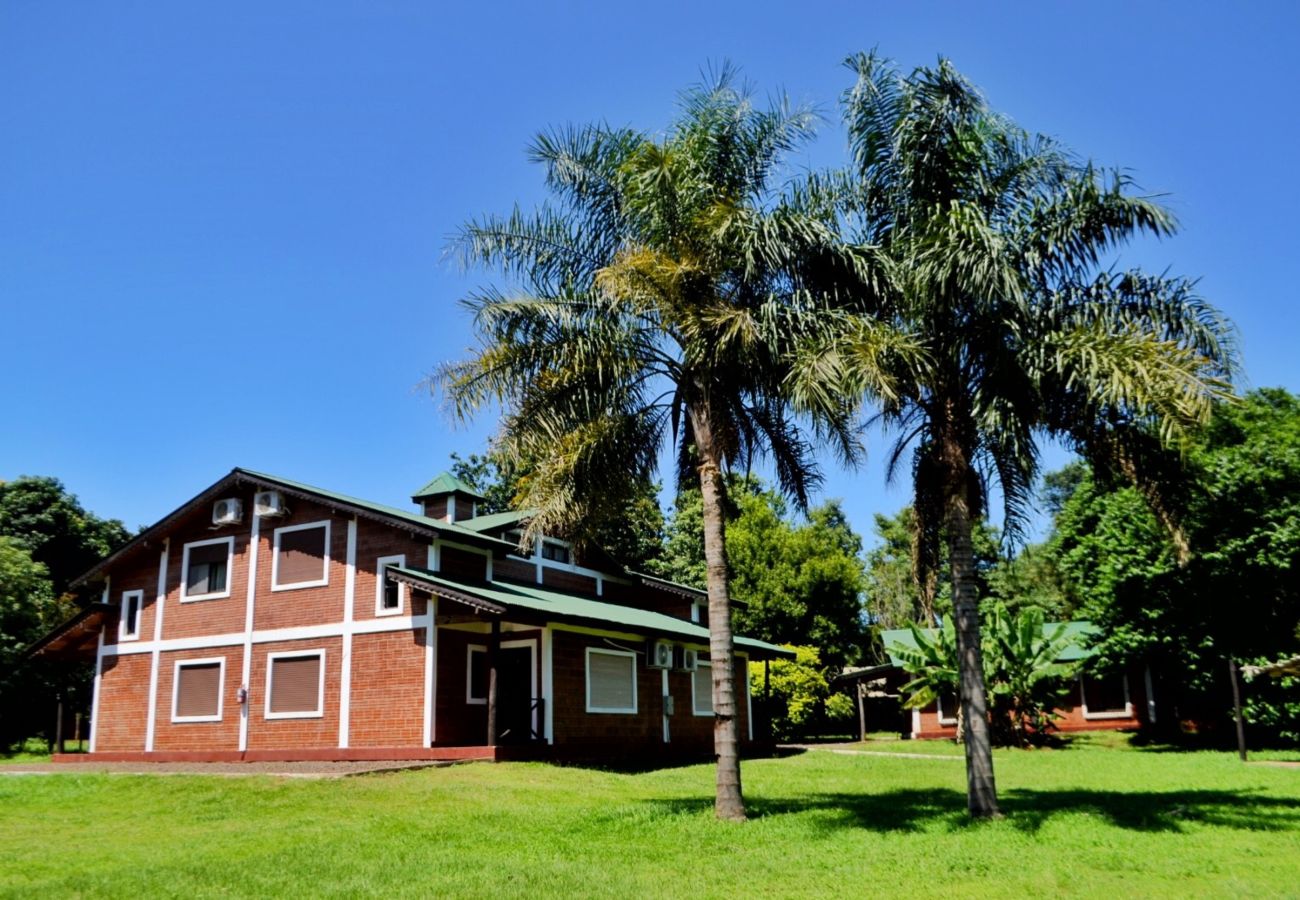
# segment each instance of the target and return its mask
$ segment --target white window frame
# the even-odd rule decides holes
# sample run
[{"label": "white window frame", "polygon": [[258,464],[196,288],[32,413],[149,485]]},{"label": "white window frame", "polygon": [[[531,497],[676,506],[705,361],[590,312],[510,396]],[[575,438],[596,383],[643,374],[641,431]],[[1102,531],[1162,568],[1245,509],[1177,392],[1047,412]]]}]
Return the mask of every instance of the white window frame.
[{"label": "white window frame", "polygon": [[385,572],[386,567],[393,565],[404,568],[406,564],[406,558],[405,554],[392,555],[379,557],[376,562],[376,586],[375,613],[377,617],[402,615],[405,609],[408,589],[407,585],[401,582],[397,582],[398,596],[398,605],[392,609],[386,609],[383,604],[386,583]]},{"label": "white window frame", "polygon": [[[473,644],[467,646],[466,659],[466,705],[487,705],[487,699],[486,693],[482,698],[472,696],[472,689],[473,653],[482,653],[486,657],[487,649],[485,645]],[[487,687],[485,684],[485,692]]]},{"label": "white window frame", "polygon": [[[327,519],[302,524],[283,526],[274,530],[273,535],[272,570],[272,591],[295,590],[329,585],[331,537],[332,538],[331,520]],[[279,582],[278,565],[282,534],[292,532],[323,528],[325,532],[323,552],[323,575],[321,579],[283,584]]]},{"label": "white window frame", "polygon": [[[266,659],[264,718],[269,720],[276,719],[324,718],[324,696],[326,665],[326,648],[313,648],[311,649],[281,651],[268,653]],[[299,658],[318,655],[320,661],[317,703],[316,711],[271,712],[271,707],[273,680],[274,661],[283,658]]]},{"label": "white window frame", "polygon": [[[935,703],[938,722],[941,726],[955,726],[958,722],[958,716],[954,715],[949,717],[945,717],[942,702],[942,694],[936,694]],[[960,707],[960,697],[956,696],[956,702]]]},{"label": "white window frame", "polygon": [[[171,723],[177,723],[218,722],[222,720],[224,705],[224,688],[226,668],[226,656],[177,660],[174,665],[171,717]],[[217,713],[213,716],[178,716],[177,711],[177,704],[179,696],[179,672],[183,667],[205,665],[209,665],[215,663],[219,664],[218,698]]]},{"label": "white window frame", "polygon": [[[180,592],[180,603],[226,598],[230,597],[233,580],[233,561],[234,535],[224,537],[201,540],[187,543],[183,546]],[[223,543],[228,544],[227,557],[226,586],[224,591],[195,595],[188,595],[188,573],[191,549],[195,547],[214,545]]]},{"label": "white window frame", "polygon": [[[586,647],[584,662],[585,700],[585,711],[590,714],[638,714],[638,682],[636,652],[594,647]],[[632,675],[632,704],[631,708],[593,707],[591,699],[590,660],[592,654],[600,654],[614,656],[630,657],[632,661],[631,671]]]},{"label": "white window frame", "polygon": [[1127,675],[1125,672],[1122,677],[1125,702],[1124,710],[1110,710],[1098,712],[1089,712],[1086,696],[1085,676],[1080,673],[1079,682],[1082,709],[1085,720],[1100,720],[1133,718],[1133,708]]},{"label": "white window frame", "polygon": [[696,671],[691,671],[691,697],[692,715],[699,717],[714,717],[714,712],[712,706],[712,696],[711,689],[709,694],[710,704],[710,708],[704,712],[699,708],[698,701],[698,696],[696,688],[696,676],[699,669],[708,669],[710,672],[710,679],[712,666],[711,662],[697,660]]},{"label": "white window frame", "polygon": [[[118,642],[139,640],[142,621],[144,590],[131,590],[122,592],[120,603],[120,613],[118,635]],[[132,632],[127,632],[127,623],[131,620],[128,614],[128,602],[135,602],[136,614],[136,630]]]}]

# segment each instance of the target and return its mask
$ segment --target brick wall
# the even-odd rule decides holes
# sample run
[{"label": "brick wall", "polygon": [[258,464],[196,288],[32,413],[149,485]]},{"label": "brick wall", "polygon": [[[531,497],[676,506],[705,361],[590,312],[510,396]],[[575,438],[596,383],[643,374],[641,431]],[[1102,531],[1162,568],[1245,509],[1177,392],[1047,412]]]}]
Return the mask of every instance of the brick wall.
[{"label": "brick wall", "polygon": [[398,747],[423,745],[425,628],[419,630],[355,635],[353,639],[349,742],[351,747]]},{"label": "brick wall", "polygon": [[[338,637],[254,644],[250,680],[248,749],[338,747],[342,639]],[[267,692],[267,663],[269,653],[323,649],[325,653],[324,661],[325,669],[323,716],[311,718],[268,719],[265,715]]]},{"label": "brick wall", "polygon": [[[165,652],[160,655],[154,747],[155,751],[172,750],[238,750],[240,711],[237,693],[241,683],[243,646],[224,647]],[[225,668],[222,686],[222,719],[216,722],[172,722],[173,693],[176,661],[200,659],[225,658]],[[132,657],[143,662],[142,678],[147,688],[149,655]],[[143,749],[143,736],[137,747],[132,749]],[[97,744],[96,750],[106,749]],[[101,707],[101,718],[106,718]]]},{"label": "brick wall", "polygon": [[149,677],[151,658],[145,654],[117,657],[106,657],[100,683],[101,694],[98,709],[98,720],[92,726],[95,730],[96,751],[142,751],[145,745]]}]

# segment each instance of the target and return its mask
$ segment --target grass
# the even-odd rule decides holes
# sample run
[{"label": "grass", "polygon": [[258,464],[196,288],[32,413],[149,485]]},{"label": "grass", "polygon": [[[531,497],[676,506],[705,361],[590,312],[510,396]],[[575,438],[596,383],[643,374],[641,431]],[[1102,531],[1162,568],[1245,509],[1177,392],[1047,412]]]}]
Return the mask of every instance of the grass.
[{"label": "grass", "polygon": [[712,768],[693,766],[634,774],[533,764],[473,765],[326,781],[254,778],[120,776],[84,774],[0,777],[0,896],[102,896],[535,895],[697,897],[858,895],[1295,896],[1300,887],[1300,769],[1241,765],[1231,754],[1158,752],[1083,741],[1061,750],[996,753],[1004,820],[972,824],[964,814],[963,769],[959,763],[809,751],[792,757],[746,762],[744,772],[752,821],[739,826],[714,822],[711,813]]}]

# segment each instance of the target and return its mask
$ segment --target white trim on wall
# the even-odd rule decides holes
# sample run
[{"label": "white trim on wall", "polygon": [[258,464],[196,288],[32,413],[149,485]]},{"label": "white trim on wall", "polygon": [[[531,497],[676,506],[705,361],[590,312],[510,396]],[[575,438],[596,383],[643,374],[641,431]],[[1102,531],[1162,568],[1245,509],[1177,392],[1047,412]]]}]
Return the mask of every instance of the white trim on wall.
[{"label": "white trim on wall", "polygon": [[[638,710],[638,680],[636,656],[635,651],[629,651],[592,647],[586,647],[585,651],[584,664],[585,700],[585,711],[590,714],[636,714]],[[632,704],[631,708],[593,707],[591,698],[590,659],[593,654],[615,656],[630,657],[632,661],[631,670],[631,688]]]},{"label": "white trim on wall", "polygon": [[[352,633],[349,627],[342,639],[339,710],[339,748],[348,748],[350,740],[350,706],[352,651]],[[344,603],[344,624],[349,625],[353,621],[355,613],[355,586],[357,533],[358,525],[357,518],[354,516],[348,520],[346,528],[346,557]]]},{"label": "white trim on wall", "polygon": [[[97,637],[96,663],[92,694],[91,724],[89,746],[89,753],[95,753],[97,737],[100,728],[99,711],[100,707],[104,650],[104,629],[102,625]],[[109,595],[109,590],[107,580],[103,595],[106,602]]]},{"label": "white trim on wall", "polygon": [[163,539],[163,546],[160,556],[156,593],[153,648],[151,652],[151,661],[146,724],[145,752],[153,751],[157,716],[157,690],[161,656],[158,646],[162,639],[166,591],[166,579],[169,560],[170,537]]},{"label": "white trim on wall", "polygon": [[[179,598],[181,603],[227,598],[231,596],[231,584],[233,575],[234,535],[223,537],[207,539],[185,543],[183,549],[181,573],[180,594]],[[225,584],[225,590],[197,595],[188,595],[188,580],[189,561],[191,549],[195,547],[214,545],[224,543],[228,544]]]},{"label": "white trim on wall", "polygon": [[[224,705],[224,687],[226,668],[226,656],[178,660],[174,662],[171,719],[171,723],[177,723],[218,722],[222,720]],[[179,691],[179,673],[181,668],[215,664],[219,664],[219,674],[217,698],[217,714],[210,716],[177,716],[177,703]]]},{"label": "white trim on wall", "polygon": [[554,744],[553,723],[554,682],[553,669],[553,631],[549,626],[542,629],[540,641],[542,660],[542,676],[541,695],[543,699],[545,737],[548,744]]},{"label": "white trim on wall", "polygon": [[[272,580],[271,591],[297,590],[314,587],[327,586],[329,582],[330,560],[332,529],[331,520],[327,519],[296,525],[282,526],[273,530]],[[323,559],[323,578],[306,581],[283,584],[279,582],[278,566],[280,553],[281,535],[285,533],[324,528]]]},{"label": "white trim on wall", "polygon": [[406,554],[396,554],[379,557],[376,561],[376,581],[375,616],[380,617],[402,615],[406,607],[408,595],[408,588],[405,583],[397,582],[398,598],[397,606],[393,608],[384,608],[384,601],[386,584],[385,570],[388,565],[406,567]]},{"label": "white trim on wall", "polygon": [[[136,641],[140,639],[140,628],[142,621],[144,591],[140,589],[122,592],[120,599],[120,609],[118,635],[118,642],[131,641]],[[132,602],[134,605],[135,617],[135,630],[127,632],[127,623],[132,619],[128,613]]]},{"label": "white trim on wall", "polygon": [[[264,719],[324,718],[324,693],[326,666],[326,650],[322,647],[309,649],[271,652],[267,654],[265,688]],[[319,675],[318,692],[316,709],[309,711],[271,712],[271,705],[274,665],[275,660],[286,658],[303,658],[317,655],[319,659]]]},{"label": "white trim on wall", "polygon": [[425,619],[424,644],[425,687],[424,692],[424,728],[425,746],[431,746],[436,738],[436,706],[435,702],[437,649],[436,612],[437,596],[430,596]]},{"label": "white trim on wall", "polygon": [[261,517],[254,512],[250,533],[248,575],[246,586],[246,601],[244,631],[242,637],[242,653],[240,687],[244,690],[241,696],[238,745],[241,752],[247,751],[249,724],[251,709],[251,678],[252,652],[255,618],[256,588],[260,546],[260,525]]}]

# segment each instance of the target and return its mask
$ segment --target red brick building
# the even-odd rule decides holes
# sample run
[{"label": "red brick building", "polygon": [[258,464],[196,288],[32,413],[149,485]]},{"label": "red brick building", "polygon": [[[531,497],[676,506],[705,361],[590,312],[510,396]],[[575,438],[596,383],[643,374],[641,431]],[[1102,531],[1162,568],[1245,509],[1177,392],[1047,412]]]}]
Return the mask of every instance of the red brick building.
[{"label": "red brick building", "polygon": [[[34,654],[95,659],[90,759],[276,759],[499,758],[509,754],[593,758],[705,754],[712,748],[713,723],[705,595],[700,591],[630,571],[597,550],[580,558],[568,543],[545,537],[525,556],[517,549],[523,514],[476,515],[479,494],[445,474],[414,495],[419,512],[383,506],[269,475],[236,469],[80,577],[78,585],[96,590],[102,599],[36,645]],[[789,655],[783,648],[739,636],[735,642],[740,735],[748,743],[754,736],[746,663]]]}]

